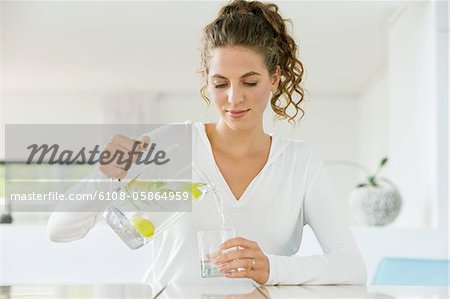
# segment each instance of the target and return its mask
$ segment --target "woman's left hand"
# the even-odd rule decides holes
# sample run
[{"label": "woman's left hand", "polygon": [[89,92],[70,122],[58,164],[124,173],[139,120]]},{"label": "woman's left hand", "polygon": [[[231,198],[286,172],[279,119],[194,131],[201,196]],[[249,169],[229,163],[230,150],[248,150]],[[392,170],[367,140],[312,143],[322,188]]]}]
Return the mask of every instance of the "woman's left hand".
[{"label": "woman's left hand", "polygon": [[223,251],[235,247],[239,248],[236,250],[231,250],[217,257],[214,261],[219,268],[220,271],[225,274],[225,277],[232,278],[249,278],[260,284],[266,283],[269,278],[270,265],[268,257],[264,254],[257,243],[241,237],[237,237],[228,240],[219,247]]}]

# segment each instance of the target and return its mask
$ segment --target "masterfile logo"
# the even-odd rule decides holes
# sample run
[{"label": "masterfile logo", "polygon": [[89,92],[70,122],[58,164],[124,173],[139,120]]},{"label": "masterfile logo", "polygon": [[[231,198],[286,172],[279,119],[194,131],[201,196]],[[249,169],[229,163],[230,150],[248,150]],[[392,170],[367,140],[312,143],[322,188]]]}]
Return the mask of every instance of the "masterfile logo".
[{"label": "masterfile logo", "polygon": [[[192,180],[191,163],[192,156],[191,151],[192,131],[191,124],[108,125],[66,125],[6,124],[5,198],[15,211],[34,211],[38,212],[53,211],[57,205],[64,211],[102,211],[104,205],[88,205],[82,202],[132,201],[136,202],[144,197],[154,200],[161,200],[161,190],[148,188],[138,193],[126,189],[126,186],[137,186],[136,177],[145,173],[145,186],[160,186],[161,182],[178,181],[188,181]],[[127,171],[127,176],[120,180],[108,177],[99,169],[100,165],[111,164]],[[136,141],[126,148],[118,146],[115,150],[106,150],[106,145],[117,135],[126,136]],[[179,197],[183,199],[183,193],[174,194],[173,203],[167,203],[169,211]],[[84,184],[83,192],[75,191],[71,192],[73,186]],[[62,206],[61,202],[71,203]],[[144,140],[142,136],[150,137]]]}]

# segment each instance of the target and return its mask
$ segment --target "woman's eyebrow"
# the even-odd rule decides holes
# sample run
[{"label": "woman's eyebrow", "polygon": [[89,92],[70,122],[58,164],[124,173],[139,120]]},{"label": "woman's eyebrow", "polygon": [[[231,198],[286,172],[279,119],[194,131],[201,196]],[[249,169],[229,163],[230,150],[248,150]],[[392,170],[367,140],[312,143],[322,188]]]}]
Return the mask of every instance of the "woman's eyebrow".
[{"label": "woman's eyebrow", "polygon": [[250,72],[249,72],[245,74],[242,76],[240,77],[242,78],[254,75],[258,75],[260,76],[261,74],[257,72],[252,71]]},{"label": "woman's eyebrow", "polygon": [[[261,74],[257,72],[252,71],[250,72],[249,72],[241,76],[240,78],[243,78],[254,75],[258,75],[260,76]],[[227,78],[219,74],[215,74],[211,76],[213,77],[211,78],[227,79]]]}]

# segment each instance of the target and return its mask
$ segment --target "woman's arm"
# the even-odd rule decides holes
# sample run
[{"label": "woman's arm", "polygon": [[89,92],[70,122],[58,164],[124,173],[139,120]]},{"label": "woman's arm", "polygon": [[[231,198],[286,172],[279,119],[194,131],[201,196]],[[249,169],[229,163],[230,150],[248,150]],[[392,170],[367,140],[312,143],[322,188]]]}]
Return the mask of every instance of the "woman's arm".
[{"label": "woman's arm", "polygon": [[[47,226],[47,234],[51,241],[58,242],[69,242],[83,238],[102,218],[102,213],[111,202],[109,201],[101,201],[97,199],[93,201],[79,202],[64,202],[58,205],[56,210],[50,216]],[[173,124],[163,125],[146,134],[150,137],[150,141],[157,144],[158,148],[167,149],[174,143],[178,143],[186,147],[191,145],[191,122],[188,121],[182,124]],[[111,192],[108,176],[115,176],[114,165],[104,165],[101,170],[97,167],[86,179],[68,189],[65,193],[66,197],[70,194],[93,194],[97,192]],[[122,172],[121,175],[133,176],[133,168],[128,172]]]},{"label": "woman's arm", "polygon": [[303,204],[305,224],[309,225],[314,232],[325,254],[304,257],[298,256],[286,256],[268,255],[270,265],[269,280],[265,283],[270,285],[279,284],[365,284],[367,279],[365,265],[351,232],[341,205],[337,203],[326,171],[323,162],[316,157],[312,157],[309,165],[309,169],[315,169],[310,185],[307,189]]},{"label": "woman's arm", "polygon": [[[64,202],[58,205],[56,210],[50,216],[47,226],[47,234],[50,240],[54,242],[69,242],[83,238],[90,230],[101,218],[101,213],[110,203],[106,201],[95,200],[83,202],[82,201],[68,202]],[[110,192],[107,181],[108,179],[97,167],[90,175],[79,183],[68,189],[65,193],[65,198],[72,194],[93,194],[97,191],[101,191]]]}]

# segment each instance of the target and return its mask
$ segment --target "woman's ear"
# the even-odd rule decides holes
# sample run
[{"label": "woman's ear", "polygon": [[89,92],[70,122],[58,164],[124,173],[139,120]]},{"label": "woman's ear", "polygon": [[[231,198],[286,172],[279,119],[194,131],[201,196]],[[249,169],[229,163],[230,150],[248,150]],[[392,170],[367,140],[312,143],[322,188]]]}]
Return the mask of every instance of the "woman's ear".
[{"label": "woman's ear", "polygon": [[280,81],[281,73],[281,69],[279,65],[277,65],[277,67],[275,71],[271,76],[271,89],[274,93],[278,88],[278,86]]}]

